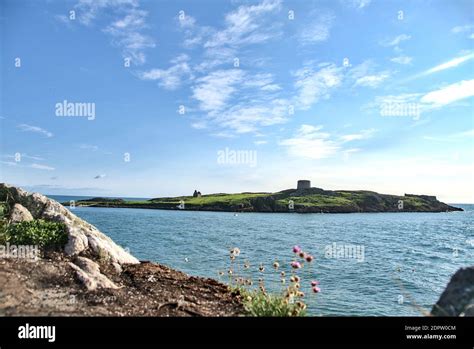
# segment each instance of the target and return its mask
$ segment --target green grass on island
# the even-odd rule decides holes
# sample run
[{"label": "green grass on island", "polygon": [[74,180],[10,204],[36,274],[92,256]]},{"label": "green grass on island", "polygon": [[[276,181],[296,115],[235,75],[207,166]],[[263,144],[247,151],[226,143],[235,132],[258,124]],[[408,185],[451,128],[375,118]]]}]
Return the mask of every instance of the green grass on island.
[{"label": "green grass on island", "polygon": [[[223,193],[194,196],[162,197],[141,201],[128,201],[120,199],[96,198],[74,202],[76,206],[143,208],[177,210],[192,210],[238,212],[286,212],[309,213],[342,213],[365,212],[445,212],[463,210],[438,201],[435,196],[406,194],[401,196],[381,194],[370,191],[351,191],[343,190],[333,191],[316,188],[309,188],[305,189],[289,189],[274,193],[245,193],[227,194]],[[71,203],[62,203],[67,206]]]}]

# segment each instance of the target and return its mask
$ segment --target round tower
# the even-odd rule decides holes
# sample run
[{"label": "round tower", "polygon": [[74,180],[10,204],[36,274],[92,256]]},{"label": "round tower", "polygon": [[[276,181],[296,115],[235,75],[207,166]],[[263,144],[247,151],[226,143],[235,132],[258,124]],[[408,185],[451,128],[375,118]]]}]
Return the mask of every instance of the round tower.
[{"label": "round tower", "polygon": [[310,180],[298,180],[297,185],[297,189],[307,189],[311,188],[311,184]]}]

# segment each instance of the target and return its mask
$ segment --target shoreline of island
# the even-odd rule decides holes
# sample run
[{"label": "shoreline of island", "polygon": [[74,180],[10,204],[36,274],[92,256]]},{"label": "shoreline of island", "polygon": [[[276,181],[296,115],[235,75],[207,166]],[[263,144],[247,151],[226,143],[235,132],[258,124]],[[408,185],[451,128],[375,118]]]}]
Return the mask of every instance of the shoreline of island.
[{"label": "shoreline of island", "polygon": [[462,208],[452,206],[437,200],[436,196],[411,194],[400,196],[388,194],[380,194],[372,191],[360,190],[325,190],[321,188],[311,187],[309,181],[298,181],[298,187],[294,189],[288,189],[273,193],[266,193],[260,192],[254,193],[248,192],[233,194],[220,193],[204,195],[196,189],[193,194],[188,196],[168,197],[160,197],[148,200],[134,201],[113,198],[99,197],[61,203],[65,206],[74,207],[136,208],[149,209],[193,211],[244,213],[248,212],[271,213],[370,213],[393,212],[431,212],[435,213],[444,212],[463,211]]}]

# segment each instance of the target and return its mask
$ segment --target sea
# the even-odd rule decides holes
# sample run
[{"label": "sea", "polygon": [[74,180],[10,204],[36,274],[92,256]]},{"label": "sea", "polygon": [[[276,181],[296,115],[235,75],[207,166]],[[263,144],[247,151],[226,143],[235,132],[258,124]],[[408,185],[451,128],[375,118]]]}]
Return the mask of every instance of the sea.
[{"label": "sea", "polygon": [[[309,315],[314,316],[420,316],[428,314],[454,273],[460,268],[474,264],[474,205],[451,204],[463,208],[464,212],[434,213],[361,213],[339,214],[254,213],[179,211],[143,209],[77,207],[73,209],[75,214],[94,225],[139,259],[160,263],[192,275],[219,279],[223,282],[236,284],[236,278],[252,279],[254,288],[262,281],[267,291],[281,293],[288,284],[292,270],[290,263],[299,258],[291,251],[295,245],[314,257],[313,263],[304,263],[303,268],[297,270]],[[87,197],[50,195],[54,199],[61,202],[83,199]],[[232,262],[229,251],[237,246],[241,254]],[[320,292],[313,293],[310,283],[315,280],[319,282]],[[233,272],[231,277],[228,272],[230,268]]]}]

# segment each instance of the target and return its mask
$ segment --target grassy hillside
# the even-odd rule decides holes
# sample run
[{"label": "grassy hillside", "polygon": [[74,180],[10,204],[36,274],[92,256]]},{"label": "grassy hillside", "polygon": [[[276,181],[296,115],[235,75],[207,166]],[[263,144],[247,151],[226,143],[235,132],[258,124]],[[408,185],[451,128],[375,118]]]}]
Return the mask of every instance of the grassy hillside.
[{"label": "grassy hillside", "polygon": [[[145,201],[135,201],[113,200],[105,198],[97,198],[88,200],[78,201],[76,206],[115,207],[170,209],[241,212],[274,212],[325,213],[376,212],[440,212],[461,210],[438,201],[435,196],[405,194],[404,196],[387,195],[369,191],[329,191],[318,188],[299,190],[290,189],[274,193],[260,193],[214,194],[197,197],[187,196],[157,198]],[[184,202],[184,207],[178,207]]]}]

